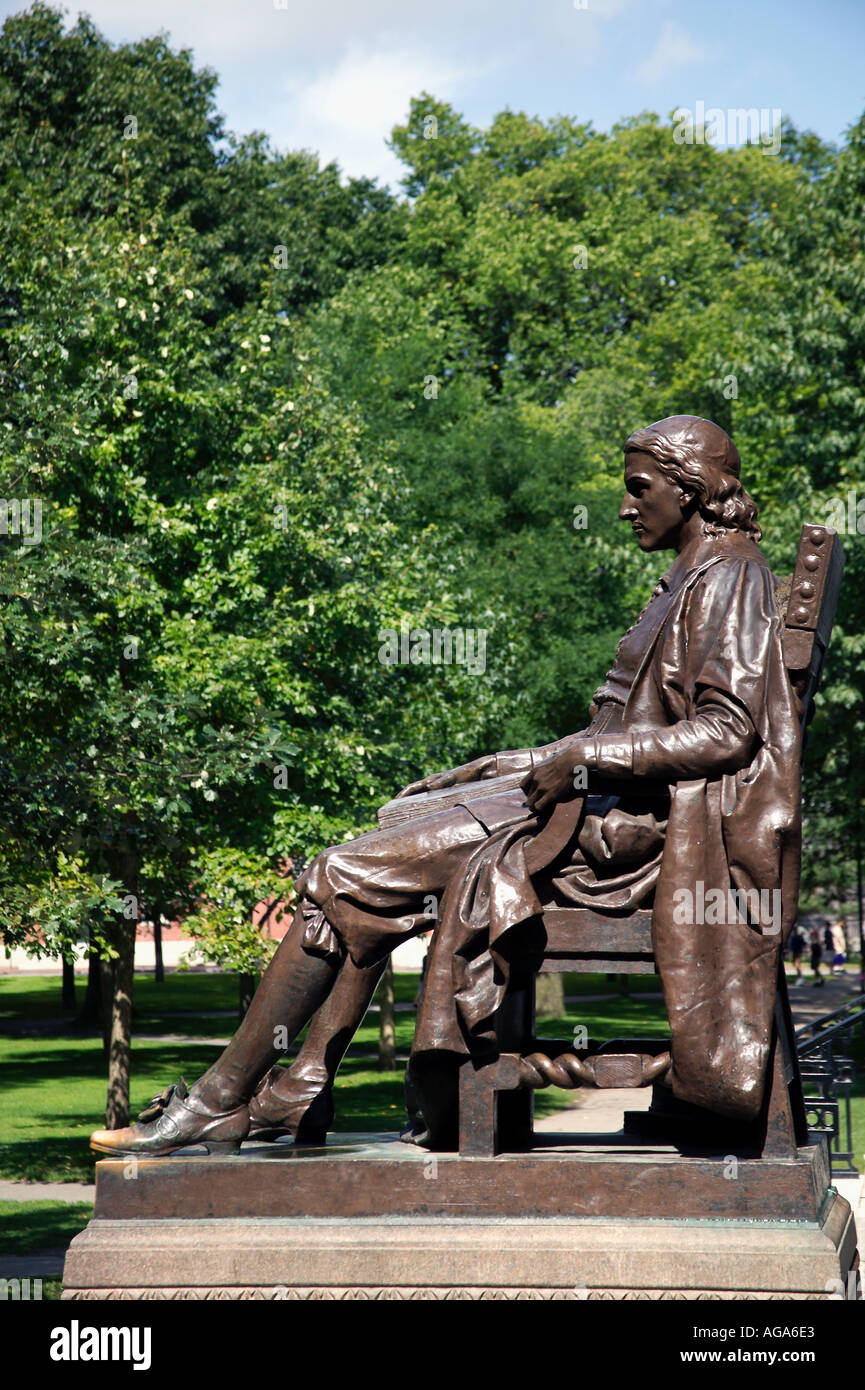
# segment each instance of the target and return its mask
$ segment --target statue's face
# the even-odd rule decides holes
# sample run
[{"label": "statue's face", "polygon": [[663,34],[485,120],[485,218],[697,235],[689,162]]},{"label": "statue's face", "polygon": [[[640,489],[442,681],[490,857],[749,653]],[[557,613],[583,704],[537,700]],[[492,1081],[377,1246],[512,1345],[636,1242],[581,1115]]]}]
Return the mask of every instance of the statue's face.
[{"label": "statue's face", "polygon": [[625,494],[619,514],[620,519],[631,523],[641,550],[648,551],[678,548],[685,519],[683,508],[687,506],[690,499],[677,484],[669,480],[660,470],[650,455],[639,452],[629,452],[626,457],[625,477]]}]

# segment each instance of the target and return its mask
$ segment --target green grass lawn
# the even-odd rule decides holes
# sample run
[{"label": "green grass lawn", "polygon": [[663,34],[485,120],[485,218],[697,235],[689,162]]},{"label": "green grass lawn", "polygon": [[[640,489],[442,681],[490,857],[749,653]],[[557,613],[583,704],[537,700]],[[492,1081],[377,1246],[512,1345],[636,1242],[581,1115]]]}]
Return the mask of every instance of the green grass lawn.
[{"label": "green grass lawn", "polygon": [[[7,1257],[17,1255],[25,1256],[47,1251],[65,1249],[71,1241],[87,1224],[93,1213],[93,1205],[86,1203],[68,1203],[60,1201],[0,1201],[0,1253]],[[41,1281],[41,1297],[43,1301],[59,1301],[63,1292],[60,1279],[43,1279]],[[30,1278],[30,1297],[34,1299],[36,1292],[34,1276],[21,1275],[16,1277]]]},{"label": "green grass lawn", "polygon": [[[91,1181],[94,1159],[88,1147],[88,1133],[104,1122],[105,1065],[100,1038],[76,1026],[74,1014],[62,1015],[59,982],[54,976],[0,978],[0,1023],[15,1020],[45,1027],[59,1020],[59,1029],[40,1035],[16,1036],[0,1033],[0,1055],[4,1084],[0,1097],[0,1177],[38,1181]],[[233,975],[177,971],[158,986],[151,975],[136,976],[131,1107],[136,1114],[156,1092],[181,1075],[192,1082],[219,1056],[220,1046],[194,1041],[195,1037],[229,1038],[236,1024],[237,981]],[[392,1130],[400,1127],[404,1118],[403,1066],[391,1074],[379,1071],[374,1059],[378,1048],[378,1015],[372,1011],[356,1036],[338,1079],[337,1130]],[[640,1001],[639,994],[658,987],[654,976],[631,982],[631,996],[575,1005],[565,1018],[542,1024],[545,1035],[572,1036],[575,1025],[586,1024],[592,1036],[609,1037],[635,1028],[663,1026],[663,1011],[658,1001]],[[618,988],[604,977],[565,976],[565,990],[593,998]],[[409,1053],[416,1014],[411,1010],[396,1013],[397,1052]],[[552,1089],[536,1096],[539,1115],[576,1102],[575,1094]],[[396,1002],[412,1003],[417,991],[418,975],[398,974],[395,979]],[[171,1035],[179,1040],[164,1042],[159,1036]],[[83,986],[78,984],[79,1006],[83,998]]]},{"label": "green grass lawn", "polygon": [[[187,1012],[215,1013],[225,1011],[236,1017],[238,997],[237,977],[233,974],[189,969],[167,973],[163,983],[157,984],[152,973],[137,974],[135,978],[135,1022],[160,1018],[166,1013]],[[72,1018],[84,1002],[84,979],[76,975],[76,1010],[66,1015],[61,1006],[61,988],[59,975],[0,976],[0,1022],[25,1016],[32,1020]],[[401,1002],[412,1002],[417,989],[418,974],[399,974],[395,975],[395,998]],[[232,1031],[231,1019],[226,1019],[225,1025]]]},{"label": "green grass lawn", "polygon": [[854,1083],[851,1094],[851,1108],[853,1163],[861,1174],[864,1170],[863,1161],[865,1157],[865,1078],[861,1078]]},{"label": "green grass lawn", "polygon": [[[865,1118],[865,1078],[860,1077],[852,1086],[850,1102],[853,1164],[861,1174],[865,1169]],[[842,1149],[847,1143],[846,1119],[844,1112],[844,1104],[843,1099],[840,1103],[840,1114],[841,1129],[840,1140]]]},{"label": "green grass lawn", "polygon": [[92,1203],[68,1203],[60,1201],[0,1201],[0,1230],[2,1234],[2,1252],[4,1256],[29,1254],[66,1247],[70,1242],[86,1225],[92,1214]]},{"label": "green grass lawn", "polygon": [[[72,1014],[63,1023],[58,977],[0,977],[0,1021],[21,1020],[37,1025],[60,1019],[59,1029],[43,1035],[16,1036],[0,1033],[0,1063],[4,1082],[0,1096],[0,1177],[38,1181],[91,1181],[95,1158],[88,1148],[89,1133],[104,1122],[106,1068],[100,1038],[76,1027]],[[204,1044],[195,1038],[229,1038],[236,1024],[237,977],[213,973],[175,972],[158,986],[151,975],[137,976],[131,1101],[133,1115],[158,1091],[182,1075],[191,1083],[219,1057],[220,1044]],[[662,1000],[643,996],[659,992],[657,977],[631,977],[627,996],[618,994],[618,983],[603,976],[564,976],[565,994],[574,997],[564,1017],[539,1023],[538,1034],[572,1038],[575,1026],[584,1025],[592,1038],[662,1034],[667,1031]],[[357,1034],[337,1081],[337,1130],[393,1131],[401,1126],[404,1116],[403,1067],[389,1074],[377,1068],[378,1015],[371,1013]],[[865,1082],[858,1083],[854,1096],[854,1151],[861,1166],[865,1137]],[[579,1093],[550,1089],[536,1093],[536,1111],[541,1116],[579,1101]],[[404,1056],[411,1046],[415,1016],[410,1010],[396,1014],[397,1049]],[[409,1003],[415,998],[418,976],[398,974],[394,983],[397,1001]],[[163,1042],[160,1036],[172,1035],[177,1041]]]}]

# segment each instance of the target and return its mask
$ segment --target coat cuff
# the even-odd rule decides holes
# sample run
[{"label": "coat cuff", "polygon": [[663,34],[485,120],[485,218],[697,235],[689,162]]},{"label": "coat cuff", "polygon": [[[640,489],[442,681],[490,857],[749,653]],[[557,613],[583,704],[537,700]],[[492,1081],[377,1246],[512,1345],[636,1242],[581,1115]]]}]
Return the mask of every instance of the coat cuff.
[{"label": "coat cuff", "polygon": [[601,736],[587,740],[591,750],[589,757],[589,768],[603,774],[614,776],[631,776],[634,772],[634,743],[632,737],[627,735],[605,737]]},{"label": "coat cuff", "polygon": [[512,773],[527,773],[532,770],[533,763],[531,750],[511,750],[496,754],[496,776],[501,776]]}]

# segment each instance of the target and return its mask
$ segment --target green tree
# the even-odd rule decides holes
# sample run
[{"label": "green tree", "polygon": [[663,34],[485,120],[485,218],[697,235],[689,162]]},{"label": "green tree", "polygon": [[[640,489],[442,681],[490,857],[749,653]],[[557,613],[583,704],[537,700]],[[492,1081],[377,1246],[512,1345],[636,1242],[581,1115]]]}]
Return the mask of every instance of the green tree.
[{"label": "green tree", "polygon": [[[234,160],[217,154],[212,78],[157,40],[111,49],[84,20],[64,35],[58,13],[39,6],[7,22],[0,40],[0,106],[5,116],[0,193],[0,427],[4,436],[3,494],[39,520],[39,539],[19,529],[0,543],[3,654],[0,704],[18,733],[2,766],[6,796],[1,876],[10,893],[2,924],[7,945],[61,949],[52,902],[68,880],[61,868],[73,860],[103,893],[90,904],[89,938],[109,964],[109,1125],[126,1121],[129,1073],[134,935],[143,896],[188,894],[193,852],[252,851],[273,868],[351,832],[386,795],[414,769],[425,694],[414,673],[384,670],[377,661],[381,621],[400,621],[423,586],[420,557],[397,541],[388,513],[396,491],[389,468],[351,412],[330,402],[311,354],[298,351],[287,305],[318,296],[348,271],[356,228],[375,213],[386,222],[393,201],[367,184],[341,191],[335,171],[319,175],[307,159],[277,161],[257,142],[237,144]],[[308,215],[338,220],[333,261],[320,285],[301,264],[293,281],[273,265],[274,228],[295,217],[305,188],[322,193]],[[219,211],[241,201],[257,189],[261,225],[219,230]],[[267,163],[296,194],[282,206],[268,184]],[[124,113],[148,113],[124,145]],[[360,262],[379,254],[372,238],[360,236]]]}]

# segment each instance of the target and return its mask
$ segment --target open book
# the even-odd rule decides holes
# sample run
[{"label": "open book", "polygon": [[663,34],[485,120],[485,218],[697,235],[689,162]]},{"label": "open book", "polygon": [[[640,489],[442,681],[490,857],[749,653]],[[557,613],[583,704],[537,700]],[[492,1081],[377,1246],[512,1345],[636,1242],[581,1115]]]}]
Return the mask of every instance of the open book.
[{"label": "open book", "polygon": [[379,828],[387,828],[464,803],[477,797],[493,795],[518,787],[528,774],[524,771],[509,773],[496,777],[447,787],[440,790],[417,794],[388,802],[378,810]]}]

